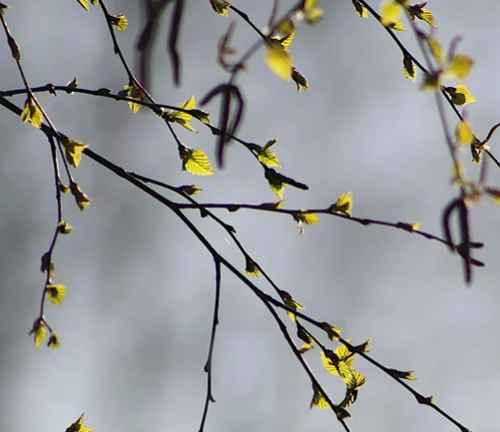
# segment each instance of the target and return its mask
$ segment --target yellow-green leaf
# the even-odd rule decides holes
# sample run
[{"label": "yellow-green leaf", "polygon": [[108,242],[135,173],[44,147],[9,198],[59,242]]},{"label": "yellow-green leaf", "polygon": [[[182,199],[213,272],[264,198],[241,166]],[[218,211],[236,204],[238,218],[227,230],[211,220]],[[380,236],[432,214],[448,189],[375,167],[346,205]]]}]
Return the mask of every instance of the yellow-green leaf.
[{"label": "yellow-green leaf", "polygon": [[46,335],[47,331],[41,319],[38,319],[34,322],[33,327],[29,333],[29,335],[33,335],[34,337],[34,343],[36,348],[39,348],[43,341]]},{"label": "yellow-green leaf", "polygon": [[346,192],[342,194],[341,194],[337,200],[335,204],[334,204],[330,207],[330,211],[335,212],[340,212],[345,214],[349,216],[353,216],[352,215],[353,200],[351,192]]},{"label": "yellow-green leaf", "polygon": [[467,56],[458,54],[453,57],[447,70],[447,74],[454,76],[460,79],[465,79],[469,75],[473,65],[473,60]]},{"label": "yellow-green leaf", "polygon": [[58,229],[59,233],[64,234],[69,234],[73,231],[73,227],[63,220],[64,221],[59,222],[58,225]]},{"label": "yellow-green leaf", "polygon": [[224,0],[210,0],[211,5],[214,11],[218,14],[222,16],[228,16],[228,12],[227,11],[230,5],[231,4]]},{"label": "yellow-green leaf", "polygon": [[254,261],[249,257],[247,255],[246,260],[245,272],[251,276],[256,277],[260,276],[259,275],[259,271],[258,267]]},{"label": "yellow-green leaf", "polygon": [[327,400],[322,394],[319,389],[318,389],[314,386],[313,385],[313,390],[314,390],[312,399],[309,408],[311,409],[314,407],[321,409],[325,409],[330,408],[330,405]]},{"label": "yellow-green leaf", "polygon": [[340,376],[347,384],[352,377],[352,372],[350,366],[346,362],[341,360],[333,351],[326,349],[325,351],[321,351],[320,354],[323,365],[327,371],[336,376]]},{"label": "yellow-green leaf", "polygon": [[176,189],[180,192],[184,193],[188,195],[193,196],[197,195],[202,192],[202,189],[200,188],[195,184],[193,185],[186,185],[180,186]]},{"label": "yellow-green leaf", "polygon": [[410,380],[412,381],[417,379],[415,375],[414,376],[414,371],[402,371],[394,369],[386,369],[387,372],[392,376],[401,379]]},{"label": "yellow-green leaf", "polygon": [[453,104],[460,106],[475,102],[477,100],[471,93],[468,88],[464,85],[458,85],[455,87],[445,87],[445,90],[449,95]]},{"label": "yellow-green leaf", "polygon": [[[119,92],[119,96],[125,97],[131,99],[142,102],[144,98],[144,96],[141,88],[137,86],[133,81],[131,84],[125,86],[123,90]],[[134,114],[138,112],[142,105],[139,103],[128,101],[129,107]]]},{"label": "yellow-green leaf", "polygon": [[60,141],[65,149],[65,153],[66,159],[70,165],[76,168],[80,165],[81,157],[83,150],[88,147],[88,144],[70,138],[66,136],[61,134],[60,137]]},{"label": "yellow-green leaf", "polygon": [[393,1],[383,1],[380,7],[381,24],[385,26],[390,27],[396,23],[399,22],[399,18],[401,11],[400,5]]},{"label": "yellow-green leaf", "polygon": [[424,73],[424,75],[420,88],[425,91],[429,91],[436,92],[441,90],[440,78],[440,74],[438,73]]},{"label": "yellow-green leaf", "polygon": [[57,350],[60,346],[60,339],[58,335],[54,332],[52,332],[47,343],[47,345],[48,347],[54,349],[52,350]]},{"label": "yellow-green leaf", "polygon": [[302,90],[309,90],[308,82],[307,78],[297,71],[295,67],[293,67],[291,76],[292,80],[296,83],[297,88],[297,92],[299,92]]},{"label": "yellow-green leaf", "polygon": [[[266,177],[268,181],[270,189],[281,199],[279,200],[283,200],[283,194],[285,189],[286,183],[285,183],[277,176],[270,174],[269,173]],[[266,171],[267,174],[270,171]]]},{"label": "yellow-green leaf", "polygon": [[89,206],[91,201],[90,199],[83,191],[77,183],[71,183],[70,186],[70,190],[75,199],[76,202],[78,206],[82,212],[86,210]]},{"label": "yellow-green leaf", "polygon": [[60,306],[65,297],[66,293],[66,288],[64,285],[58,284],[48,284],[45,286],[45,290],[48,300],[52,303],[57,306]]},{"label": "yellow-green leaf", "polygon": [[405,55],[403,61],[403,73],[405,77],[413,81],[416,81],[417,75],[417,71],[415,66],[411,58],[411,57]]},{"label": "yellow-green leaf", "polygon": [[24,123],[28,122],[38,129],[41,128],[42,123],[43,119],[43,113],[35,102],[31,97],[28,97],[25,102],[24,108],[21,114],[21,118]]},{"label": "yellow-green leaf", "polygon": [[457,140],[460,145],[468,145],[472,144],[475,140],[475,137],[471,129],[467,123],[463,120],[461,120],[458,124],[456,128],[455,133]]},{"label": "yellow-green leaf", "polygon": [[440,64],[443,62],[444,57],[442,47],[440,43],[437,39],[431,38],[427,38],[427,43],[429,47],[431,53],[436,61]]},{"label": "yellow-green leaf", "polygon": [[[305,309],[305,306],[304,306],[300,303],[294,299],[292,297],[287,291],[281,290],[280,291],[280,295],[283,300],[285,304],[294,310]],[[290,319],[294,322],[296,321],[296,316],[293,312],[287,311],[287,313]]]},{"label": "yellow-green leaf", "polygon": [[268,166],[271,166],[282,167],[273,151],[269,149],[261,148],[258,152],[258,160]]},{"label": "yellow-green leaf", "polygon": [[78,419],[77,421],[68,426],[65,432],[90,432],[93,428],[88,427],[83,424],[84,422],[84,415],[82,412],[82,414]]},{"label": "yellow-green leaf", "polygon": [[[189,122],[194,115],[182,111],[172,110],[165,114],[164,118],[168,121],[174,122],[179,124],[190,131],[195,132],[197,131],[191,126]],[[185,110],[194,110],[196,107],[196,102],[193,94],[191,97],[182,104],[178,107]]]},{"label": "yellow-green leaf", "polygon": [[358,1],[360,0],[352,0],[353,5],[356,13],[359,17],[366,18],[368,18],[368,11],[364,6],[363,4]]},{"label": "yellow-green leaf", "polygon": [[316,215],[313,213],[306,212],[302,212],[293,214],[293,217],[298,223],[299,221],[306,224],[307,225],[312,225],[316,224],[320,222],[320,218]]},{"label": "yellow-green leaf", "polygon": [[351,378],[347,384],[348,388],[351,390],[357,390],[364,385],[366,381],[366,377],[358,371],[352,370],[352,374]]},{"label": "yellow-green leaf", "polygon": [[127,27],[129,22],[125,15],[121,14],[117,14],[119,15],[111,16],[110,19],[111,23],[116,29],[121,31],[125,31]]},{"label": "yellow-green leaf", "polygon": [[292,60],[290,55],[280,41],[275,39],[268,39],[266,59],[266,63],[271,70],[277,75],[281,78],[286,81],[290,80],[292,72]]},{"label": "yellow-green leaf", "polygon": [[89,11],[89,1],[87,0],[77,0],[77,1],[85,10]]},{"label": "yellow-green leaf", "polygon": [[195,175],[199,175],[203,176],[216,174],[212,169],[210,162],[207,156],[203,150],[193,150],[186,147],[182,147],[180,151],[180,156],[182,160],[182,169]]}]

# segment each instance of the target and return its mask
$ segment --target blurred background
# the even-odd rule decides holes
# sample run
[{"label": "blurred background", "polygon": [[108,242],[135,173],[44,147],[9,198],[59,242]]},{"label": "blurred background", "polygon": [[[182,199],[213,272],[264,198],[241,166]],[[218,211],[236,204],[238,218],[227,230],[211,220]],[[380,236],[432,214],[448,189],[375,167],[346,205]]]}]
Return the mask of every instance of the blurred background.
[{"label": "blurred background", "polygon": [[[84,411],[87,425],[98,431],[139,432],[157,430],[198,431],[205,395],[206,377],[203,370],[207,354],[214,294],[214,272],[212,258],[182,223],[163,206],[85,157],[74,175],[93,203],[82,215],[71,197],[64,196],[64,217],[74,228],[72,235],[60,238],[55,252],[56,282],[67,285],[67,297],[59,310],[48,303],[45,316],[62,338],[61,350],[36,349],[27,334],[37,316],[44,280],[39,268],[41,256],[48,248],[57,219],[50,149],[43,135],[4,109],[0,116],[0,347],[0,431],[62,431]],[[474,272],[473,287],[465,287],[460,259],[440,244],[404,232],[326,217],[299,236],[292,218],[246,211],[216,213],[236,228],[243,244],[280,286],[305,305],[310,316],[344,327],[343,335],[359,343],[371,338],[373,357],[389,367],[416,371],[415,388],[425,395],[433,394],[441,407],[474,431],[497,431],[500,388],[498,333],[500,329],[498,271],[500,251],[499,210],[487,201],[471,210],[472,237],[486,246],[474,255],[487,266]],[[422,229],[440,235],[440,211],[456,193],[450,182],[451,164],[433,97],[402,76],[402,54],[375,20],[357,18],[350,1],[320,1],[327,15],[317,27],[300,26],[291,49],[297,67],[309,80],[311,90],[297,95],[294,84],[281,81],[263,63],[264,50],[258,51],[239,80],[247,106],[239,137],[262,145],[278,132],[279,140],[274,148],[283,166],[282,172],[309,185],[309,192],[286,188],[286,208],[328,207],[344,191],[353,191],[355,216],[422,223]],[[250,291],[225,270],[214,362],[213,390],[217,403],[211,404],[206,431],[343,430],[329,410],[309,410],[311,385],[268,312]],[[233,143],[226,153],[226,167],[212,177],[196,177],[181,171],[177,148],[164,123],[145,110],[133,115],[126,104],[98,98],[64,94],[40,96],[41,102],[59,129],[126,169],[176,185],[197,183],[203,190],[199,201],[260,203],[276,200],[258,166],[246,150]],[[129,82],[114,50],[99,6],[86,13],[74,0],[54,0],[48,3],[16,0],[5,16],[22,52],[22,62],[31,85],[65,84],[77,75],[82,88],[120,90]],[[241,53],[256,40],[256,34],[230,11],[230,19],[215,15],[207,1],[187,1],[181,36],[182,86],[174,89],[166,44],[170,11],[163,18],[153,54],[151,92],[158,101],[178,106],[193,93],[198,100],[228,76],[215,62],[217,42],[233,18],[238,22],[233,45]],[[492,125],[500,121],[498,90],[500,4],[493,0],[474,2],[447,0],[427,4],[436,15],[439,39],[446,47],[455,35],[464,37],[458,48],[477,62],[466,83],[479,102],[467,106],[467,116],[478,137],[484,137]],[[355,359],[354,367],[368,376],[348,422],[354,431],[452,431],[456,428],[432,410],[418,405],[409,393],[362,359]],[[134,66],[134,46],[143,22],[137,0],[107,0],[109,12],[126,14],[130,28],[116,35],[127,59]],[[233,264],[244,270],[244,261],[223,229],[192,211],[190,217]],[[0,90],[23,87],[6,42],[0,45]],[[180,138],[188,147],[204,149],[214,162],[214,139],[203,125],[193,122],[198,135],[177,127]],[[316,351],[305,355],[335,402],[341,400],[344,390],[340,381],[322,370]],[[233,0],[260,28],[266,25],[273,2]],[[410,31],[400,35],[404,43],[421,58]],[[500,172],[490,164],[489,177],[491,184],[500,184]],[[207,106],[216,124],[219,102]],[[491,143],[493,153],[500,157],[496,136]],[[467,164],[471,176],[477,179],[477,168]],[[282,13],[294,2],[281,1]],[[255,283],[269,291],[261,277]],[[12,99],[21,107],[24,96]]]}]

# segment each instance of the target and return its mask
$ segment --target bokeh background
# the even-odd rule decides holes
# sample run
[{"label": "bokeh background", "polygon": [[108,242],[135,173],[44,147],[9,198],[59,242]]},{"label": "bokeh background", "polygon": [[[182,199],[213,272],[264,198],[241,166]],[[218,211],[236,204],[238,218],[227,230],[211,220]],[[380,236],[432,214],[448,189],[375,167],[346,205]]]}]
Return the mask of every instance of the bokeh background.
[{"label": "bokeh background", "polygon": [[[75,228],[71,236],[61,238],[55,253],[56,281],[68,285],[67,297],[60,309],[47,305],[46,317],[63,338],[61,350],[35,349],[27,334],[38,311],[44,278],[39,270],[41,254],[48,249],[56,218],[50,150],[43,135],[5,110],[0,114],[0,430],[15,432],[34,429],[45,432],[62,431],[85,410],[87,424],[100,431],[198,430],[207,382],[203,369],[207,352],[214,292],[214,270],[210,256],[180,221],[166,209],[85,157],[74,176],[93,200],[87,212],[81,215],[71,197],[64,197],[65,217]],[[500,388],[498,333],[500,329],[498,271],[500,248],[499,210],[486,201],[471,212],[473,238],[487,244],[476,256],[488,265],[475,273],[472,288],[464,285],[460,260],[438,243],[384,227],[365,227],[332,217],[298,235],[292,218],[253,212],[217,213],[236,228],[245,247],[281,286],[306,305],[309,315],[344,327],[344,335],[358,342],[372,339],[372,355],[387,366],[416,371],[415,389],[435,396],[440,406],[475,431],[497,431]],[[357,18],[349,0],[321,2],[327,16],[317,27],[301,26],[291,48],[297,67],[310,81],[310,92],[296,93],[293,83],[283,83],[266,68],[260,50],[239,81],[248,105],[240,137],[262,144],[278,133],[277,153],[285,173],[310,185],[309,193],[288,188],[284,194],[288,208],[326,207],[345,191],[353,191],[355,216],[422,223],[422,228],[439,235],[441,209],[456,193],[450,182],[450,162],[433,97],[402,76],[402,54],[375,20]],[[215,350],[213,391],[218,403],[211,405],[206,431],[293,431],[342,430],[329,410],[309,410],[311,385],[264,306],[229,273],[224,271],[220,323]],[[197,178],[181,171],[176,146],[165,125],[149,112],[132,115],[126,104],[79,95],[39,96],[57,127],[123,167],[176,185],[196,183],[205,191],[198,197],[205,202],[266,202],[276,200],[252,157],[237,144],[228,148],[226,169],[209,178]],[[31,85],[65,84],[77,75],[81,87],[122,89],[128,80],[114,51],[99,7],[87,13],[71,0],[40,2],[15,0],[5,17],[21,48],[23,65]],[[228,77],[214,62],[217,42],[233,18],[238,22],[234,45],[241,54],[257,37],[234,13],[228,20],[214,14],[208,3],[189,0],[182,28],[182,88],[175,89],[165,45],[169,19],[165,16],[154,52],[152,92],[158,101],[177,105],[193,94],[200,100],[208,90]],[[474,2],[447,0],[427,5],[436,14],[439,40],[446,46],[456,34],[464,37],[458,48],[477,62],[467,84],[479,101],[467,108],[468,118],[480,138],[499,120],[498,84],[500,4],[493,0]],[[351,411],[353,431],[452,431],[456,428],[431,410],[418,405],[409,393],[360,358],[354,364],[368,379]],[[137,0],[107,0],[109,10],[129,17],[130,28],[117,36],[128,62],[134,65],[134,46],[142,21]],[[224,231],[192,211],[191,218],[234,265],[244,269],[244,261]],[[23,86],[6,43],[0,44],[0,90]],[[179,130],[180,139],[192,148],[203,148],[213,160],[214,138],[198,123],[199,135]],[[262,28],[266,23],[273,2],[233,0]],[[323,371],[314,351],[306,355],[335,401],[342,399],[343,385]],[[407,46],[418,54],[411,32],[400,35]],[[500,173],[490,165],[489,182],[499,185]],[[498,138],[492,139],[492,151],[499,157]],[[217,119],[218,102],[207,107]],[[477,168],[469,166],[471,176],[477,176]],[[282,11],[293,2],[281,1]]]}]

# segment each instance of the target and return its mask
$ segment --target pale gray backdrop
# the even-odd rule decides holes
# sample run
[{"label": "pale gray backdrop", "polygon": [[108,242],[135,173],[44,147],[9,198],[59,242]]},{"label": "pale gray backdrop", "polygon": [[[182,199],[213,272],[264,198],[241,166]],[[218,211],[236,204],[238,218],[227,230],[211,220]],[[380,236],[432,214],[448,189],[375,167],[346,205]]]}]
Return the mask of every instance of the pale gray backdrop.
[{"label": "pale gray backdrop", "polygon": [[[61,350],[35,349],[27,333],[37,313],[44,277],[39,271],[40,257],[49,245],[56,218],[50,152],[43,135],[4,109],[0,116],[0,278],[0,431],[61,431],[85,410],[87,424],[99,432],[197,431],[205,393],[205,363],[214,290],[212,260],[190,233],[168,210],[85,157],[75,175],[93,202],[82,216],[70,198],[65,197],[65,217],[74,227],[73,235],[61,238],[56,251],[57,282],[68,285],[67,299],[59,310],[48,304],[47,317],[63,338]],[[497,431],[500,385],[498,332],[500,328],[498,270],[500,247],[499,210],[486,202],[471,211],[473,237],[487,244],[477,257],[487,262],[487,268],[475,272],[473,288],[465,288],[459,259],[437,243],[386,228],[361,226],[327,217],[300,237],[291,218],[242,211],[222,216],[237,228],[242,242],[281,286],[307,305],[310,315],[344,327],[344,335],[360,342],[370,337],[373,356],[389,366],[416,370],[418,391],[435,396],[440,406],[475,431]],[[402,77],[400,52],[374,19],[358,19],[349,0],[322,3],[327,15],[318,27],[301,27],[291,48],[298,68],[309,78],[311,91],[300,94],[269,72],[259,51],[240,80],[248,106],[240,137],[263,144],[277,132],[280,139],[275,148],[286,173],[310,185],[310,192],[286,189],[286,205],[291,208],[326,207],[343,191],[353,191],[355,215],[397,221],[421,221],[423,229],[440,234],[439,217],[444,204],[456,194],[450,183],[450,162],[432,95],[418,92],[418,86]],[[220,326],[216,345],[213,387],[217,403],[211,406],[206,431],[295,431],[342,430],[330,411],[310,410],[311,385],[260,301],[224,271]],[[89,143],[91,148],[126,168],[178,185],[195,182],[204,189],[201,201],[258,203],[275,200],[252,157],[235,144],[227,152],[227,168],[210,178],[197,178],[181,172],[176,146],[163,123],[149,113],[131,114],[127,105],[86,96],[61,94],[56,98],[46,95],[40,98],[56,125],[68,135]],[[40,2],[13,0],[5,16],[21,48],[25,70],[31,85],[64,84],[77,75],[82,87],[120,89],[128,82],[113,48],[99,7],[87,13],[71,0]],[[464,37],[459,49],[477,62],[467,84],[479,101],[467,109],[472,126],[481,138],[500,117],[498,80],[500,4],[493,0],[474,2],[447,0],[428,4],[437,17],[440,40],[447,44],[455,34]],[[166,22],[155,51],[153,93],[157,100],[176,105],[194,93],[199,100],[209,88],[227,79],[214,60],[217,40],[231,22],[214,14],[207,1],[188,1],[182,35],[183,87],[174,91],[165,46]],[[412,396],[360,358],[354,365],[368,378],[352,411],[351,427],[356,431],[451,431],[456,429],[431,410],[417,405]],[[136,0],[107,1],[111,13],[126,13],[131,26],[117,36],[127,58],[133,64],[133,46],[141,23]],[[242,269],[245,263],[226,234],[193,211],[192,218],[223,253]],[[23,87],[5,42],[0,43],[0,90]],[[204,149],[213,160],[213,138],[198,124],[199,135],[180,130],[181,139],[191,147]],[[261,27],[265,24],[272,2],[235,0]],[[322,372],[314,352],[306,356],[338,401],[343,391],[337,380]],[[257,36],[239,19],[235,47],[245,49]],[[400,35],[408,46],[417,49],[410,32]],[[492,182],[500,183],[499,171],[490,170]],[[500,157],[496,137],[492,143],[493,152]],[[209,107],[215,119],[218,102]]]}]

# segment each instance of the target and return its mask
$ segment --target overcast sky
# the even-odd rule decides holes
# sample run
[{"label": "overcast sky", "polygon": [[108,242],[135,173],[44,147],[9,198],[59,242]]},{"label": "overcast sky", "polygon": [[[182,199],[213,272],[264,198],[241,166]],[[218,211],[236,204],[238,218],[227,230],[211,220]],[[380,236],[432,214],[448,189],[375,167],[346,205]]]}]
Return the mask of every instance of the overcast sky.
[{"label": "overcast sky", "polygon": [[[97,432],[198,431],[207,382],[203,369],[206,360],[214,293],[214,266],[210,255],[182,223],[163,206],[85,157],[74,176],[92,199],[91,207],[82,215],[70,197],[64,197],[64,217],[74,228],[72,235],[60,238],[54,255],[58,282],[67,285],[67,296],[60,309],[48,304],[45,316],[62,338],[61,350],[35,349],[27,334],[38,312],[45,277],[39,271],[41,255],[49,246],[57,218],[50,149],[44,135],[3,109],[0,114],[0,275],[0,430],[15,432],[36,428],[40,432],[62,431],[85,410],[87,424]],[[472,238],[486,244],[476,255],[487,267],[475,271],[473,287],[465,287],[460,259],[440,244],[391,228],[359,225],[329,216],[299,235],[293,218],[247,211],[215,212],[236,228],[242,244],[279,285],[306,306],[308,315],[344,328],[343,335],[359,343],[371,338],[373,357],[389,367],[415,371],[419,381],[411,384],[424,395],[434,395],[438,405],[473,431],[497,432],[500,377],[498,371],[500,212],[486,200],[471,210]],[[291,49],[297,67],[310,81],[310,91],[297,94],[294,84],[281,81],[263,63],[263,51],[258,51],[239,80],[247,105],[239,137],[262,145],[277,133],[280,139],[274,148],[286,174],[309,185],[309,192],[286,188],[285,208],[326,208],[344,191],[353,191],[355,216],[392,221],[421,222],[422,229],[440,236],[440,214],[457,192],[450,182],[451,165],[433,95],[419,91],[418,85],[403,77],[401,53],[376,20],[356,17],[350,1],[319,1],[327,15],[316,27],[300,26]],[[219,328],[215,347],[213,389],[217,404],[211,404],[206,431],[294,431],[343,430],[329,410],[310,409],[311,385],[265,307],[236,278],[224,270]],[[89,144],[91,149],[127,169],[176,185],[197,183],[203,190],[199,201],[260,203],[276,200],[255,160],[240,145],[230,144],[225,169],[210,177],[196,177],[181,171],[176,145],[164,123],[146,110],[134,116],[126,104],[87,96],[59,94],[57,98],[40,94],[41,102],[61,132]],[[81,88],[122,90],[128,79],[114,51],[99,7],[86,12],[73,0],[38,2],[16,0],[4,15],[21,49],[23,63],[30,85],[65,84],[77,75]],[[174,89],[170,62],[165,48],[168,20],[163,19],[154,56],[151,92],[158,101],[176,106],[194,94],[198,100],[229,77],[215,62],[217,42],[233,18],[237,23],[234,45],[240,54],[256,40],[256,34],[231,12],[229,20],[214,14],[207,1],[188,1],[181,34],[182,86]],[[446,47],[454,36],[463,36],[458,51],[473,57],[476,65],[466,83],[478,101],[467,107],[467,117],[479,138],[500,120],[498,77],[500,58],[499,2],[448,0],[427,4],[437,17],[437,37]],[[353,431],[451,431],[457,428],[430,409],[418,405],[409,393],[358,357],[353,365],[368,377],[348,421]],[[127,61],[134,65],[134,45],[142,23],[136,0],[107,0],[110,13],[125,13],[130,23],[126,32],[117,35]],[[188,214],[224,256],[242,271],[245,263],[232,240],[220,227],[193,211]],[[0,45],[0,91],[23,86],[6,42]],[[194,122],[198,135],[177,128],[181,140],[190,147],[203,149],[214,162],[214,139],[207,129]],[[344,394],[338,379],[323,371],[315,351],[305,355],[335,402]],[[233,0],[263,29],[273,2]],[[418,58],[422,57],[409,31],[399,36]],[[466,150],[461,155],[472,178],[479,175]],[[490,164],[489,183],[500,185],[500,172]],[[216,120],[219,104],[213,102],[207,108]],[[492,138],[491,149],[499,158],[498,138]],[[260,277],[254,281],[268,292],[272,291]],[[281,1],[282,11],[293,2]],[[12,99],[21,107],[23,96]]]}]

